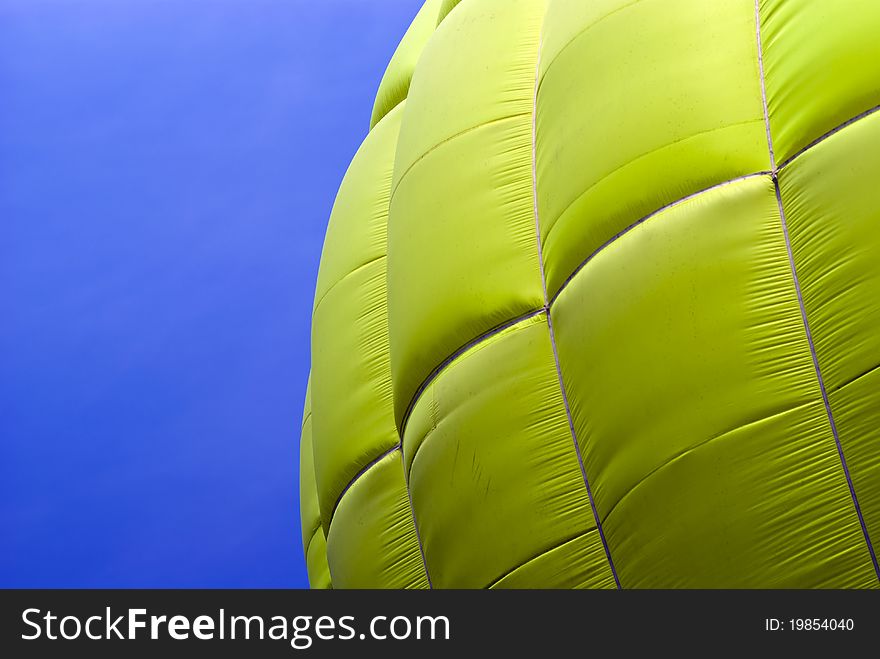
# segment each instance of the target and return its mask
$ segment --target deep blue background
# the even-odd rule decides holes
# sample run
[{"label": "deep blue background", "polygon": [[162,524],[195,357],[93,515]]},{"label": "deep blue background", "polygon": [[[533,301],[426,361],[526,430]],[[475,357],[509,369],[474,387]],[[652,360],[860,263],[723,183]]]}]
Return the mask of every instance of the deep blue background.
[{"label": "deep blue background", "polygon": [[0,517],[0,587],[294,587],[307,585],[298,520],[298,438],[309,359],[308,343],[311,305],[325,223],[342,175],[368,127],[372,101],[386,64],[422,0],[0,0]]}]

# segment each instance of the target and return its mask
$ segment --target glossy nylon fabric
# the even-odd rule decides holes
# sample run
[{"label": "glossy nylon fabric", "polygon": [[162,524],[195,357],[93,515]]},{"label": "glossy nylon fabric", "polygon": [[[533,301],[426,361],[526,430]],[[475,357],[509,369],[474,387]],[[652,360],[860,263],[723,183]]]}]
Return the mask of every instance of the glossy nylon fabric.
[{"label": "glossy nylon fabric", "polygon": [[879,587],[875,542],[880,543],[880,102],[880,6],[872,0],[594,0],[429,0],[403,39],[380,85],[367,137],[343,182],[328,226],[313,315],[311,383],[304,417],[301,452],[301,514],[310,582],[313,587],[464,588]]}]

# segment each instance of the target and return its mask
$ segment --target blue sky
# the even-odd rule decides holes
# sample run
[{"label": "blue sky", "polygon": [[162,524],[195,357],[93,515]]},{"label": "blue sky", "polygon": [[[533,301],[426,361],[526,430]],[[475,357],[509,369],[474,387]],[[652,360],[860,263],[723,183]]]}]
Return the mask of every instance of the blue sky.
[{"label": "blue sky", "polygon": [[297,463],[300,419],[309,361],[308,341],[312,298],[327,217],[344,170],[367,131],[373,97],[388,60],[422,0],[1,0],[0,5],[0,519],[0,587],[299,587],[307,585],[299,531]]}]

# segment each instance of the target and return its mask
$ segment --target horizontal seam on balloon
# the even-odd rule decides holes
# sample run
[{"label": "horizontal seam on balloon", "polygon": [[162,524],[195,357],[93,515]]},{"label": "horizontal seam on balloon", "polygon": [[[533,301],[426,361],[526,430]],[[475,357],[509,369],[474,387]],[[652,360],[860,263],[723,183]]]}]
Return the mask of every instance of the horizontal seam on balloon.
[{"label": "horizontal seam on balloon", "polygon": [[751,119],[697,132],[662,145],[656,148],[640,154],[615,168],[594,182],[576,196],[557,216],[556,220],[548,231],[545,242],[559,225],[561,219],[583,198],[604,181],[621,170],[626,168],[642,159],[655,153],[684,142],[699,137],[715,132],[748,124],[760,122],[761,118]]},{"label": "horizontal seam on balloon", "polygon": [[[780,171],[791,163],[814,147],[818,145],[847,127],[880,111],[880,106],[877,106],[867,111],[861,113],[837,126],[812,142],[794,155],[785,160],[776,170]],[[709,187],[694,193],[669,204],[651,214],[655,214],[667,208],[687,200],[694,196],[711,190],[716,187],[755,176],[766,175],[772,175],[772,169],[769,171],[761,171],[740,176]],[[609,175],[639,159],[654,152],[683,140],[678,140],[641,155],[632,160],[613,171]],[[581,197],[589,192],[596,185],[594,184],[582,193],[559,214],[560,219]],[[750,120],[748,121],[729,125],[715,130],[721,130],[721,129],[752,122],[758,120]],[[704,131],[701,133],[697,133],[689,137],[693,137],[712,131]],[[550,232],[551,234],[558,224],[558,219]],[[558,296],[558,292],[554,295],[554,299]],[[771,167],[774,163],[771,160]],[[650,215],[643,219],[647,219]]]},{"label": "horizontal seam on balloon", "polygon": [[[723,186],[742,180],[760,176],[772,176],[772,171],[761,171],[740,176],[708,187],[665,205],[630,225],[605,243],[578,266],[572,274],[565,281],[560,288],[553,296],[550,303],[552,305],[562,291],[579,271],[603,249],[607,247],[617,239],[656,214],[685,202],[697,196]],[[860,120],[880,111],[879,105],[846,121],[812,142],[793,156],[789,158],[778,167],[778,171],[789,165],[796,159],[814,147],[820,144],[830,137]]]},{"label": "horizontal seam on balloon", "polygon": [[447,138],[436,144],[422,154],[411,164],[405,170],[395,184],[390,196],[392,200],[403,181],[416,165],[423,161],[429,155],[441,147],[458,138],[482,128],[502,122],[524,117],[529,115],[527,111],[489,120],[463,130]]},{"label": "horizontal seam on balloon", "polygon": [[781,170],[798,158],[823,142],[849,126],[880,111],[880,104],[849,119],[830,130],[808,144],[793,155],[788,158],[777,169]]},{"label": "horizontal seam on balloon", "polygon": [[551,299],[549,305],[553,305],[562,293],[582,270],[603,251],[636,228],[664,212],[691,201],[705,194],[741,181],[762,177],[770,177],[771,171],[762,171],[736,177],[697,191],[667,204],[632,223],[617,233],[593,251],[587,258],[583,260],[571,274],[565,279]]},{"label": "horizontal seam on balloon", "polygon": [[[404,460],[404,469],[407,482],[409,482],[416,458],[419,454],[421,449],[429,437],[437,428],[438,424],[434,423],[425,433],[421,440],[416,446],[409,462],[409,469],[406,465],[406,460]],[[428,389],[424,391],[427,393]]]},{"label": "horizontal seam on balloon", "polygon": [[[409,469],[406,468],[406,460],[404,460],[404,470],[407,483],[409,481],[416,459],[424,445],[430,436],[437,428],[439,424],[435,420],[430,428],[427,430],[421,440],[417,445],[409,462]],[[505,329],[508,329],[546,312],[545,307],[536,312],[524,317],[520,317],[515,322],[506,324]],[[461,353],[450,362],[447,367],[459,358],[463,358],[470,355],[470,349]],[[483,337],[483,340],[471,346],[472,349],[482,345],[488,337]],[[426,394],[431,385],[430,383],[420,394],[419,398]],[[500,332],[496,332],[493,336]]]},{"label": "horizontal seam on balloon", "polygon": [[407,91],[402,98],[398,100],[395,104],[380,116],[373,124],[371,121],[369,132],[371,132],[387,117],[393,112],[402,104],[407,100],[408,96],[408,88]]},{"label": "horizontal seam on balloon", "polygon": [[872,367],[846,382],[835,387],[829,390],[829,394],[833,393],[837,393],[844,389],[877,372],[880,372],[880,365]]},{"label": "horizontal seam on balloon", "polygon": [[323,293],[318,301],[314,305],[313,310],[317,310],[319,306],[324,300],[330,292],[334,290],[337,286],[350,277],[355,274],[373,264],[383,259],[387,258],[387,255],[383,254],[365,262],[348,272],[335,282]]},{"label": "horizontal seam on balloon", "polygon": [[598,533],[598,529],[594,527],[584,532],[579,533],[560,542],[554,544],[547,548],[542,550],[525,561],[512,568],[496,579],[485,588],[492,589],[505,579],[524,567],[534,562],[552,552],[576,541],[582,538],[586,538],[593,533]]},{"label": "horizontal seam on balloon", "polygon": [[329,529],[335,517],[336,512],[344,496],[353,486],[357,481],[385,458],[401,448],[399,442],[389,449],[383,452],[360,469],[339,494],[331,511],[329,520],[327,525]]},{"label": "horizontal seam on balloon", "polygon": [[566,50],[588,32],[601,23],[606,19],[619,12],[629,8],[643,1],[644,0],[635,0],[619,7],[604,15],[580,30],[560,49],[549,63],[544,71],[544,75],[540,77],[537,88],[539,93],[543,80],[553,65]]},{"label": "horizontal seam on balloon", "polygon": [[464,354],[507,329],[545,312],[545,308],[541,307],[505,321],[482,333],[457,349],[443,360],[439,365],[432,370],[416,390],[411,399],[401,420],[400,429],[400,435],[405,434],[407,424],[414,408],[425,391],[447,367]]},{"label": "horizontal seam on balloon", "polygon": [[623,493],[617,501],[611,506],[604,519],[607,521],[620,504],[633,492],[659,472],[684,457],[719,440],[723,439],[744,429],[799,410],[817,404],[820,400],[811,400],[740,425],[692,445],[682,450],[651,470]]}]

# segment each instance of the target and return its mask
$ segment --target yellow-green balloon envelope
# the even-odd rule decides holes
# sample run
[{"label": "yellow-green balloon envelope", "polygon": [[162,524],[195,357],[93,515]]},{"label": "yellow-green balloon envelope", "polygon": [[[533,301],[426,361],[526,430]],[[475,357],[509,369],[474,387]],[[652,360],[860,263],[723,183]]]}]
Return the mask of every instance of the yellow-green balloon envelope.
[{"label": "yellow-green balloon envelope", "polygon": [[876,549],[880,539],[880,2],[863,0],[428,0],[406,33],[383,79],[373,109],[371,129],[344,178],[329,223],[316,290],[312,335],[312,371],[301,442],[301,526],[312,587],[463,588],[871,588],[880,586]]}]

